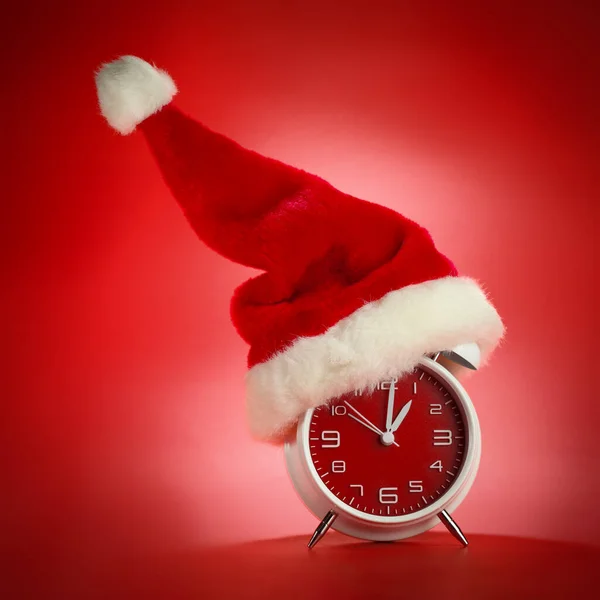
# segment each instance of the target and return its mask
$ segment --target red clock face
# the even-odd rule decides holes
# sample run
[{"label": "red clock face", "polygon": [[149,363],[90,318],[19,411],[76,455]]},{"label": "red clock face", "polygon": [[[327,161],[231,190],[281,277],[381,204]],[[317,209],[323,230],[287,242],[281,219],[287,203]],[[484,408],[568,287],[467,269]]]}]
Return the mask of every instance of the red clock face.
[{"label": "red clock face", "polygon": [[382,382],[373,393],[352,393],[337,399],[330,404],[315,409],[308,430],[310,455],[320,480],[339,500],[362,512],[379,517],[394,517],[414,513],[425,508],[443,496],[451,487],[459,475],[467,453],[468,433],[463,420],[462,409],[453,392],[435,376],[419,368],[398,382]]}]

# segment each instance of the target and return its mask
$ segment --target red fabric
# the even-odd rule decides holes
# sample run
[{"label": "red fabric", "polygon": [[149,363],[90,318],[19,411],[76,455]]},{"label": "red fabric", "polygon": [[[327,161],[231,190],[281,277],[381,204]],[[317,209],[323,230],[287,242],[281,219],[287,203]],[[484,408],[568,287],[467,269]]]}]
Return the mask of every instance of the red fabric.
[{"label": "red fabric", "polygon": [[266,360],[301,336],[314,336],[320,334],[367,303],[405,286],[457,274],[454,265],[437,250],[426,230],[392,210],[342,193],[320,178],[248,150],[188,117],[172,106],[168,106],[141,125],[168,184],[198,236],[211,248],[234,261],[266,272],[240,285],[234,294],[231,310],[232,319],[239,333],[251,346],[248,361],[250,367]]}]

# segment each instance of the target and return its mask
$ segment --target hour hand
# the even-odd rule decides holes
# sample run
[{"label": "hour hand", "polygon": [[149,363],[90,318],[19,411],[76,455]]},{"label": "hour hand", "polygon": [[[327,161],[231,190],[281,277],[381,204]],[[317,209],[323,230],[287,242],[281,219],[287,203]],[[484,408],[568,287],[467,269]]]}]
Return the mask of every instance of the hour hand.
[{"label": "hour hand", "polygon": [[390,430],[393,434],[399,427],[407,415],[411,407],[412,403],[412,399],[405,404],[393,422]]}]

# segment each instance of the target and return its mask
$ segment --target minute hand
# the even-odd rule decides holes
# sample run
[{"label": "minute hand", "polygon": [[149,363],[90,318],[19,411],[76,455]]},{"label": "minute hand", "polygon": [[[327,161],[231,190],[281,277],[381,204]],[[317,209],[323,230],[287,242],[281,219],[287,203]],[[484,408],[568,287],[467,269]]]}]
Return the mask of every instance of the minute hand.
[{"label": "minute hand", "polygon": [[404,405],[395,419],[392,424],[391,428],[391,432],[395,432],[403,421],[407,415],[410,409],[412,402],[412,398]]},{"label": "minute hand", "polygon": [[392,430],[392,423],[394,406],[395,388],[395,381],[393,378],[390,383],[390,388],[388,398],[386,419],[386,423],[385,425],[386,431],[391,432]]}]

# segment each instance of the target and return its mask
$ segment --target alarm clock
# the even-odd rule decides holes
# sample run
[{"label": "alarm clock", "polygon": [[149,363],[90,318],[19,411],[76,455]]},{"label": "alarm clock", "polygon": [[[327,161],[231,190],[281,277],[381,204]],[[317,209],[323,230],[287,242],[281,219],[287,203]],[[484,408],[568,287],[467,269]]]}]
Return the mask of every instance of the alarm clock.
[{"label": "alarm clock", "polygon": [[478,368],[479,350],[475,344],[465,344],[451,351],[423,357],[412,372],[402,377],[381,381],[372,389],[354,391],[306,412],[299,422],[292,440],[285,444],[286,463],[295,489],[306,506],[320,521],[308,545],[312,549],[330,528],[351,536],[371,541],[393,541],[417,535],[430,529],[441,521],[464,547],[468,541],[451,515],[468,493],[476,476],[481,454],[481,435],[476,411],[465,389],[447,367],[440,363],[440,356],[470,368]]}]

